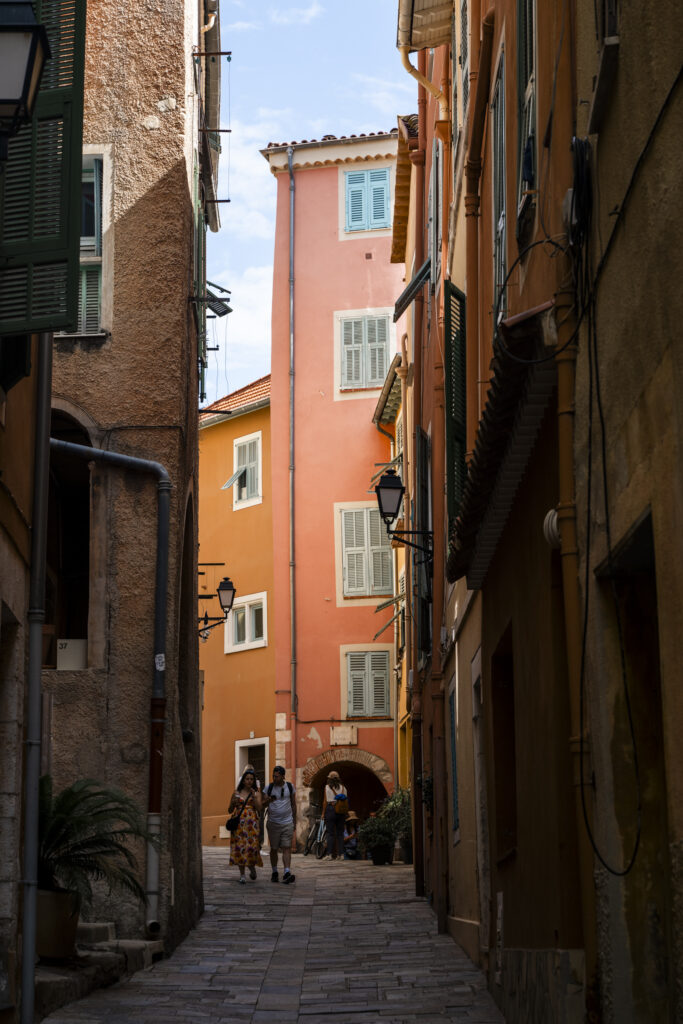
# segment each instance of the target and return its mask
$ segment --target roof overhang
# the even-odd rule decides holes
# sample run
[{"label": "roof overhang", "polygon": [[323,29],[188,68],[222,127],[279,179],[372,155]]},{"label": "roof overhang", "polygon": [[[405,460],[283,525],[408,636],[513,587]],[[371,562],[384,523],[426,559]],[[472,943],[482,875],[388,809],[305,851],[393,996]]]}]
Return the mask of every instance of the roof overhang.
[{"label": "roof overhang", "polygon": [[232,409],[218,410],[214,413],[210,410],[200,415],[199,430],[202,430],[226,422],[227,419],[232,420],[270,406],[270,397],[246,405]]},{"label": "roof overhang", "polygon": [[373,417],[373,422],[377,424],[382,423],[386,424],[395,422],[398,411],[401,405],[402,396],[401,391],[401,382],[397,373],[402,361],[401,354],[397,353],[394,357],[388,371]]},{"label": "roof overhang", "polygon": [[414,300],[424,285],[430,278],[431,260],[429,256],[427,259],[417,271],[412,279],[401,294],[396,301],[393,316],[394,324],[406,310]]},{"label": "roof overhang", "polygon": [[451,43],[451,38],[454,6],[452,0],[399,0],[398,11],[397,47],[409,47],[412,52]]},{"label": "roof overhang", "polygon": [[459,514],[451,535],[447,571],[448,580],[453,582],[466,574],[468,589],[479,590],[483,584],[538,437],[547,407],[556,387],[556,364],[553,356],[557,336],[551,301],[503,322],[501,328],[505,348],[498,346],[492,362],[492,375],[486,405],[482,414],[473,455],[469,467]]},{"label": "roof overhang", "polygon": [[390,262],[395,263],[406,263],[406,246],[410,205],[410,199],[412,164],[410,158],[410,151],[417,148],[417,115],[398,116],[398,148],[396,165],[392,227],[392,244]]}]

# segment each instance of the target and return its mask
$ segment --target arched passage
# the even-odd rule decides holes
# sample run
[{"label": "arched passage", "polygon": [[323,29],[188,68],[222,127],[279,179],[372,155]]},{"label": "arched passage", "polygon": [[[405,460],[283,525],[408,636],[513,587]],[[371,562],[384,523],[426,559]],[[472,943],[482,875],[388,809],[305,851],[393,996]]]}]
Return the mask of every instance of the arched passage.
[{"label": "arched passage", "polygon": [[312,812],[319,814],[322,806],[323,790],[328,773],[333,770],[338,772],[349,794],[349,806],[358,816],[361,821],[374,811],[389,793],[393,791],[394,783],[393,774],[386,762],[382,758],[357,748],[335,748],[309,760],[302,770],[302,782],[309,787],[309,799]]}]

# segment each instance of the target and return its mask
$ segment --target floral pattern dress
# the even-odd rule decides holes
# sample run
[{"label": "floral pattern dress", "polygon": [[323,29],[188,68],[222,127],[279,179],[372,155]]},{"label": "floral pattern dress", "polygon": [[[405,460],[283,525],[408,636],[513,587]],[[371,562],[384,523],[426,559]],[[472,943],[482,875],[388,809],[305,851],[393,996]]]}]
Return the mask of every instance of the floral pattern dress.
[{"label": "floral pattern dress", "polygon": [[251,802],[245,803],[244,798],[240,798],[232,813],[236,813],[243,808],[238,828],[231,836],[230,864],[241,867],[264,866],[260,853],[259,830],[259,815]]}]

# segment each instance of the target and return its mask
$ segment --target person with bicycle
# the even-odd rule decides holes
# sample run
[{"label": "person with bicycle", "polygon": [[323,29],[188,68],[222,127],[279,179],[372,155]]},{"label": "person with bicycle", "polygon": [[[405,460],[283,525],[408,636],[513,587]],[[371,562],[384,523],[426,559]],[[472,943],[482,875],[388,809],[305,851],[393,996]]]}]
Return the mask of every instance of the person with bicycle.
[{"label": "person with bicycle", "polygon": [[283,884],[292,884],[295,880],[295,875],[290,871],[293,836],[296,823],[296,791],[293,785],[285,780],[285,768],[276,765],[273,770],[273,781],[265,788],[263,800],[267,808],[267,829],[270,847],[271,882],[279,882],[278,863],[278,850],[282,852],[283,870]]}]

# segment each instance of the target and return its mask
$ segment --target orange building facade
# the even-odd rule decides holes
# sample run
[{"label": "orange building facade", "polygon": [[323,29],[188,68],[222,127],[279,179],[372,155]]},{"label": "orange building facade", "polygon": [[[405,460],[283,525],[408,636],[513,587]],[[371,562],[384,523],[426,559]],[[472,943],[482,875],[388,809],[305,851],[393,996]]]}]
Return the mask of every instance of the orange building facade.
[{"label": "orange building facade", "polygon": [[376,634],[387,621],[386,611],[376,615],[377,606],[393,595],[393,553],[378,512],[368,467],[385,465],[393,456],[393,437],[371,421],[399,336],[392,319],[394,299],[402,287],[401,272],[390,264],[392,195],[395,187],[396,132],[338,139],[328,135],[320,142],[269,145],[263,152],[278,183],[272,326],[272,450],[276,756],[296,785],[299,804],[299,841],[305,834],[308,818],[320,811],[322,785],[330,768],[338,770],[350,794],[350,805],[363,819],[397,782],[395,648],[394,624]]},{"label": "orange building facade", "polygon": [[224,827],[230,795],[246,763],[254,764],[259,780],[269,780],[274,763],[275,679],[273,635],[273,581],[270,404],[270,379],[269,375],[215,402],[200,423],[199,587],[199,619],[221,617],[217,588],[224,576],[230,576],[236,589],[233,606],[224,623],[211,624],[200,647],[200,666],[203,677],[202,752],[202,844],[223,845],[229,839]]}]

